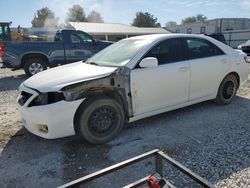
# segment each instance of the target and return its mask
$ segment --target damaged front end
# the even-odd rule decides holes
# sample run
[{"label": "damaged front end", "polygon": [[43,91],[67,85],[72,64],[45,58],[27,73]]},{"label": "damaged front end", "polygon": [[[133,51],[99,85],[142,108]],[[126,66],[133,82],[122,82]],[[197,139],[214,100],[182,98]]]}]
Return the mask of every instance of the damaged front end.
[{"label": "damaged front end", "polygon": [[122,67],[118,69],[115,72],[108,76],[101,78],[93,80],[86,81],[70,85],[63,88],[61,90],[66,101],[70,101],[77,100],[83,98],[87,98],[90,96],[94,95],[103,94],[114,98],[123,104],[125,112],[129,117],[133,115],[132,107],[132,103],[130,89],[130,78],[129,80],[130,69],[126,67]]},{"label": "damaged front end", "polygon": [[25,103],[27,107],[39,106],[52,104],[60,101],[64,101],[68,102],[77,100],[87,98],[94,95],[103,94],[111,97],[117,100],[123,104],[126,113],[130,118],[133,114],[132,107],[132,103],[130,89],[130,81],[129,79],[130,69],[126,67],[119,68],[110,75],[105,77],[92,80],[89,80],[68,85],[59,90],[59,91],[43,93],[37,90],[23,86],[26,89],[20,89],[21,91],[18,100],[18,102],[22,107]]},{"label": "damaged front end", "polygon": [[18,104],[21,106],[26,105],[27,107],[38,106],[46,105],[54,103],[65,99],[62,92],[52,92],[42,93],[38,91],[31,88],[25,88],[24,90],[20,90],[20,93],[18,99]]},{"label": "damaged front end", "polygon": [[31,107],[32,106],[37,106],[51,104],[59,101],[64,100],[64,97],[62,93],[56,92],[49,92],[47,93],[41,93],[31,102],[29,106]]},{"label": "damaged front end", "polygon": [[50,92],[42,93],[34,89],[28,87],[22,84],[19,89],[18,102],[22,117],[23,126],[30,132],[41,137],[49,139],[53,139],[67,136],[74,135],[75,133],[73,122],[75,113],[77,109],[84,99],[69,102],[65,101],[65,97],[61,91],[55,92]]}]

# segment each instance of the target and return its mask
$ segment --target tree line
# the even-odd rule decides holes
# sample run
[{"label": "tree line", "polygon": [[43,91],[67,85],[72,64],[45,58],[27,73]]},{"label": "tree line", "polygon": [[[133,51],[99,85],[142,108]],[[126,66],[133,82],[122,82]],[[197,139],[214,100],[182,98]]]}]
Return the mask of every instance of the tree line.
[{"label": "tree line", "polygon": [[86,17],[84,10],[80,5],[74,5],[68,10],[67,15],[64,24],[59,24],[59,17],[56,17],[54,12],[47,7],[44,7],[36,11],[36,12],[32,21],[31,20],[32,27],[40,27],[55,28],[70,27],[69,22],[91,22],[102,23],[104,22],[103,19],[99,13],[95,11],[90,12]]},{"label": "tree line", "polygon": [[[69,23],[70,22],[88,22],[103,23],[104,21],[100,13],[95,11],[92,11],[86,16],[83,8],[79,5],[73,5],[72,7],[68,9],[67,15],[65,21],[65,23],[61,24],[59,24],[59,17],[56,17],[54,12],[47,7],[44,7],[36,11],[36,12],[32,21],[31,20],[32,27],[39,27],[56,28],[71,27]],[[139,27],[161,27],[161,25],[158,21],[158,18],[148,12],[141,12],[141,11],[136,13],[135,17],[132,22],[131,25]],[[207,17],[201,14],[197,14],[199,15],[184,18],[181,22],[183,24],[207,21]],[[170,27],[175,26],[178,24],[174,21],[170,21],[165,24],[165,27]]]},{"label": "tree line", "polygon": [[[187,24],[192,23],[203,22],[207,20],[207,17],[202,14],[196,14],[198,15],[194,16],[187,17],[183,19],[182,18],[181,24]],[[176,26],[177,24],[178,23],[174,21],[170,21],[166,23],[165,26],[166,28]]]}]

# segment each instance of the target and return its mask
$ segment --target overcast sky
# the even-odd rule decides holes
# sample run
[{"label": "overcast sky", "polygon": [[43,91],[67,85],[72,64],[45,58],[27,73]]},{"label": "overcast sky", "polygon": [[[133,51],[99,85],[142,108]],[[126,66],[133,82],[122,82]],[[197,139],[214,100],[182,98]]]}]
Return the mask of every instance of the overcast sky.
[{"label": "overcast sky", "polygon": [[100,12],[105,22],[110,23],[117,23],[130,24],[138,11],[148,12],[157,17],[159,22],[164,26],[167,21],[175,21],[180,24],[182,18],[189,16],[195,15],[200,13],[205,15],[210,19],[217,18],[236,17],[245,17],[250,18],[250,0],[0,0],[0,21],[13,21],[12,27],[19,25],[27,27],[31,27],[31,22],[37,9],[47,6],[60,18],[60,22],[64,22],[68,8],[75,4],[79,4],[83,7],[86,15],[93,10]]}]

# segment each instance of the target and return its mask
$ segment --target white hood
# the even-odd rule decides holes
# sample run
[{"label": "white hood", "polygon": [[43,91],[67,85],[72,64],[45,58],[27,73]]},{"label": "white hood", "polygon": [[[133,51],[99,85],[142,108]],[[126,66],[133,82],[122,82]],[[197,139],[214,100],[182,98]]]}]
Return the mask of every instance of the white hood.
[{"label": "white hood", "polygon": [[109,75],[117,69],[118,68],[110,67],[105,67],[93,65],[88,64],[80,62],[76,62],[71,64],[58,67],[47,70],[39,73],[31,77],[22,83],[28,87],[33,88],[42,92],[58,91],[59,90],[65,86],[75,83],[104,77]]}]

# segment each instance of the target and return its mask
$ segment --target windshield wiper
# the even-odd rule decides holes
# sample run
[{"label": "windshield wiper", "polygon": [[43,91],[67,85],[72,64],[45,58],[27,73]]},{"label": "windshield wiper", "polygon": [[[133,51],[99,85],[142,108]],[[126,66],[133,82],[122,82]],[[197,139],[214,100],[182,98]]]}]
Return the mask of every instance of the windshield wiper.
[{"label": "windshield wiper", "polygon": [[94,62],[88,62],[88,64],[99,66],[100,66],[100,65]]},{"label": "windshield wiper", "polygon": [[84,60],[81,62],[85,62],[84,63],[93,65],[100,66],[100,65],[94,62],[89,62],[88,60]]}]

